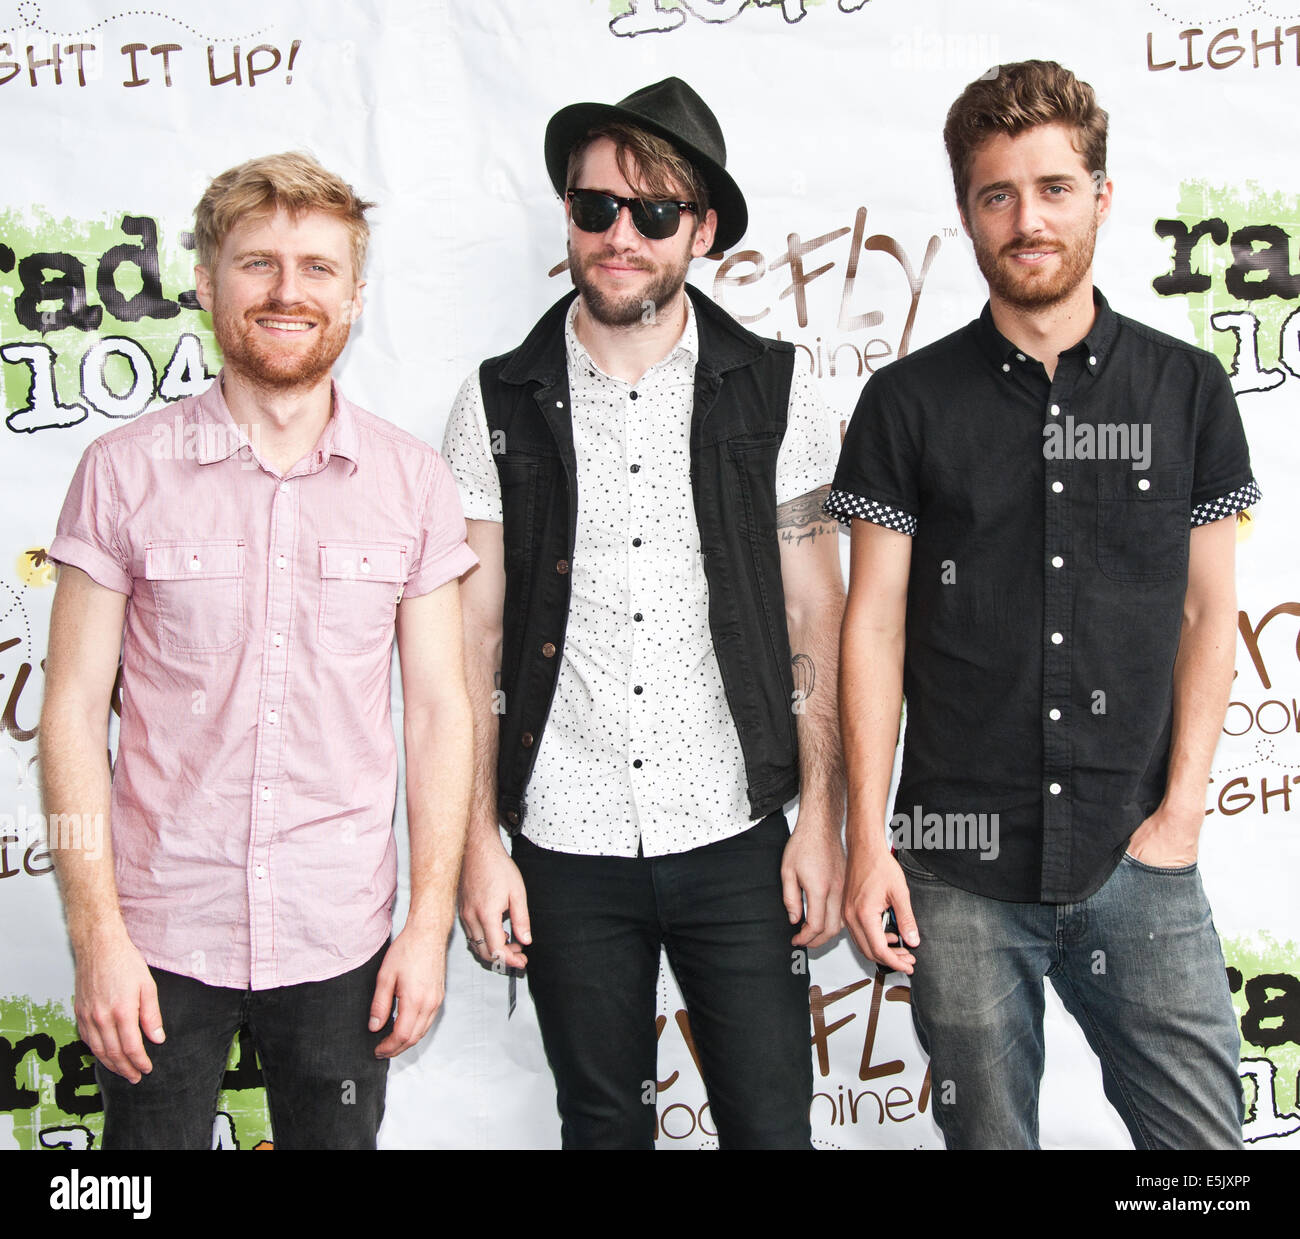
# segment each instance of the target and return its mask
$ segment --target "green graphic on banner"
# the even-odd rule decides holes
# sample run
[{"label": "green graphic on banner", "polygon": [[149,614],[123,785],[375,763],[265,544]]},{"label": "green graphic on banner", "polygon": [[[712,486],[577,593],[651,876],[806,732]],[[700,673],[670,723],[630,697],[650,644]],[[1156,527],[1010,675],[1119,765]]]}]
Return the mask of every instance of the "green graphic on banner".
[{"label": "green graphic on banner", "polygon": [[1245,1139],[1249,1145],[1266,1148],[1284,1140],[1300,1144],[1300,946],[1293,942],[1278,943],[1271,935],[1262,932],[1255,936],[1223,940],[1230,989],[1242,1036],[1241,1067],[1246,1107]]},{"label": "green graphic on banner", "polygon": [[[39,1004],[20,994],[0,998],[0,1148],[39,1149],[98,1149],[103,1130],[103,1109],[94,1074],[94,1060],[78,1037],[74,1019],[68,1008],[59,1003]],[[269,1144],[271,1135],[265,1097],[251,1044],[243,1034],[233,1045],[217,1106],[214,1147],[249,1149]]]},{"label": "green graphic on banner", "polygon": [[1251,180],[1236,186],[1216,186],[1202,180],[1182,183],[1176,213],[1155,222],[1155,233],[1172,244],[1169,268],[1152,282],[1160,296],[1184,296],[1196,343],[1216,354],[1238,381],[1234,385],[1238,392],[1268,390],[1281,384],[1300,364],[1300,319],[1293,318],[1300,289],[1300,262],[1295,261],[1296,238],[1300,236],[1300,196],[1266,190]]},{"label": "green graphic on banner", "polygon": [[219,359],[207,315],[198,308],[194,292],[192,236],[163,237],[155,217],[116,211],[96,220],[55,220],[39,207],[0,211],[0,365],[8,430],[22,434],[78,424],[90,418],[109,430],[112,419],[131,419],[160,402],[199,392],[209,383]]}]

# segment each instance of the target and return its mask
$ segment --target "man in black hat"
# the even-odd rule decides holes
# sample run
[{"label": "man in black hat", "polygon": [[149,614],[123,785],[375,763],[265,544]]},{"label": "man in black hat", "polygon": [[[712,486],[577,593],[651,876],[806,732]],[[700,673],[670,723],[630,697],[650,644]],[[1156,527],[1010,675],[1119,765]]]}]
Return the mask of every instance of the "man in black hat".
[{"label": "man in black hat", "polygon": [[[787,344],[752,336],[684,280],[690,261],[736,244],[748,223],[743,195],[725,170],[725,144],[713,113],[686,83],[668,78],[613,105],[575,104],[552,117],[544,140],[548,173],[565,205],[572,292],[548,311],[517,350],[484,363],[460,391],[442,449],[457,478],[480,566],[464,583],[468,665],[476,711],[477,788],[461,889],[461,920],[481,961],[527,968],[568,1147],[651,1147],[656,1133],[656,975],[663,947],[686,1000],[695,1054],[708,1089],[711,1123],[723,1147],[809,1147],[811,1084],[806,947],[824,944],[840,930],[842,776],[836,713],[836,646],[843,601],[835,526],[818,513],[835,461],[833,422]],[[801,808],[791,835],[782,807],[799,793]],[[512,835],[512,858],[502,847],[498,822]]]}]

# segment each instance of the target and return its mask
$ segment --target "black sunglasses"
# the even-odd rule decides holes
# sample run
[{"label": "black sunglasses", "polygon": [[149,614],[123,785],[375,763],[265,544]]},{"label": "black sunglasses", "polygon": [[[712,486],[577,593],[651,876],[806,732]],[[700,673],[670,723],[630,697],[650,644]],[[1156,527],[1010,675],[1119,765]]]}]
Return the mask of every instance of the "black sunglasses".
[{"label": "black sunglasses", "polygon": [[571,218],[576,226],[585,232],[598,233],[606,231],[615,224],[621,208],[625,206],[629,209],[631,220],[638,233],[648,239],[659,240],[674,236],[679,228],[681,211],[697,212],[697,204],[689,202],[620,197],[592,189],[569,189],[565,195],[571,206]]}]

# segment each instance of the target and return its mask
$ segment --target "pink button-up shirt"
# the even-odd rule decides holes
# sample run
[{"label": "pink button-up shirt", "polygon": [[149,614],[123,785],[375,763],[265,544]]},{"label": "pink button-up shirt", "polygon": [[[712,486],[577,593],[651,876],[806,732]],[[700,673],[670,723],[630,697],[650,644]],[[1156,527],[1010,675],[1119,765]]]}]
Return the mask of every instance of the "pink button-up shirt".
[{"label": "pink button-up shirt", "polygon": [[264,464],[232,420],[217,381],[203,394],[149,413],[93,442],[81,460],[61,513],[49,555],[126,596],[121,722],[110,804],[117,887],[127,931],[149,964],[217,986],[261,989],[331,978],[362,964],[390,934],[397,850],[392,827],[398,767],[389,700],[396,606],[402,597],[429,593],[474,565],[455,485],[443,460],[431,447],[334,393],[334,413],[316,447],[283,477]]}]

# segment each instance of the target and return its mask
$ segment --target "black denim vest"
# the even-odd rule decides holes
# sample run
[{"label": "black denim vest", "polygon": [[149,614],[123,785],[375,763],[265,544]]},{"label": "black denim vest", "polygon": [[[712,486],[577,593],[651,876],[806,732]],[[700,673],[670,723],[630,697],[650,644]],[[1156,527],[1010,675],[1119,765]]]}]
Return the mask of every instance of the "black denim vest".
[{"label": "black denim vest", "polygon": [[[785,429],[794,358],[793,345],[752,335],[688,284],[698,331],[699,349],[690,440],[692,492],[709,592],[709,623],[723,683],[744,756],[751,813],[757,819],[782,806],[798,791],[797,737],[791,662],[776,530],[775,465]],[[480,382],[502,496],[505,576],[498,773],[498,810],[508,832],[517,834],[525,821],[524,795],[557,685],[570,603],[570,565],[576,536],[577,492],[564,328],[572,293],[550,308],[517,350],[481,364]]]}]

